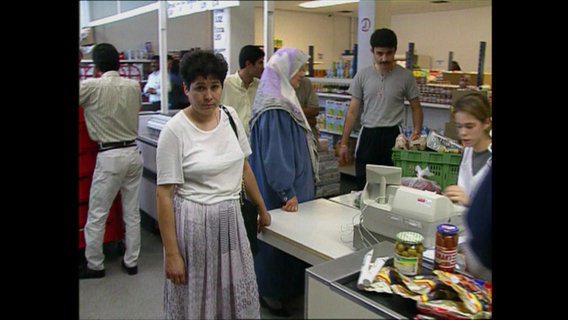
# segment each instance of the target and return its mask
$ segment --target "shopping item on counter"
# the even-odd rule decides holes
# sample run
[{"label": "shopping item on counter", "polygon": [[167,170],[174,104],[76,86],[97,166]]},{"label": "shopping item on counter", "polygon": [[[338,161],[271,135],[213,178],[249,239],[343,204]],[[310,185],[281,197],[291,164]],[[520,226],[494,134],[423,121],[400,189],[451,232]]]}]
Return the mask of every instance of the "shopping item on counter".
[{"label": "shopping item on counter", "polygon": [[438,152],[461,153],[463,150],[463,146],[458,143],[454,140],[442,135],[438,133],[434,130],[430,130],[426,139],[426,147],[433,150]]},{"label": "shopping item on counter", "polygon": [[377,257],[373,262],[372,259],[374,249],[372,249],[364,255],[359,277],[358,279],[357,286],[359,289],[363,289],[371,284],[381,268],[383,267],[385,263],[390,257]]},{"label": "shopping item on counter", "polygon": [[404,134],[404,133],[401,132],[396,138],[395,140],[395,144],[394,148],[408,150],[408,140]]},{"label": "shopping item on counter", "polygon": [[395,268],[393,269],[391,274],[394,278],[398,284],[402,285],[410,291],[417,294],[428,294],[436,288],[436,284],[437,280],[435,276],[422,275],[411,277],[405,275]]},{"label": "shopping item on counter", "polygon": [[426,319],[430,316],[446,319],[488,319],[492,316],[491,312],[492,294],[491,284],[462,274],[446,272],[439,270],[433,270],[433,275],[427,275],[407,276],[400,272],[394,265],[394,258],[389,258],[379,271],[369,286],[363,286],[362,290],[380,293],[389,293],[417,301],[417,310],[421,313],[417,319]]},{"label": "shopping item on counter", "polygon": [[427,137],[424,133],[417,138],[417,139],[408,141],[408,150],[424,151],[426,148],[427,141]]},{"label": "shopping item on counter", "polygon": [[435,181],[424,178],[426,177],[435,175],[429,170],[428,166],[423,169],[418,165],[416,165],[415,170],[418,176],[414,177],[401,177],[401,185],[421,190],[429,191],[434,192],[441,195],[441,187]]},{"label": "shopping item on counter", "polygon": [[[473,315],[468,311],[463,302],[450,300],[431,300],[433,301],[417,302],[417,310],[422,313],[433,316],[436,319],[467,320],[472,319],[491,319],[492,316],[490,312],[483,311]],[[429,319],[427,318],[419,318],[422,319]]]},{"label": "shopping item on counter", "polygon": [[394,260],[391,256],[384,264],[374,278],[370,285],[363,288],[363,290],[368,291],[372,291],[382,293],[380,292],[388,293],[392,293],[391,286],[393,282],[391,278],[391,273],[394,266]]},{"label": "shopping item on counter", "polygon": [[491,289],[486,287],[484,282],[482,285],[479,280],[478,282],[473,278],[460,274],[446,272],[439,270],[435,270],[432,272],[438,276],[438,280],[455,290],[469,312],[473,314],[476,314],[483,311],[491,311],[492,294]]}]

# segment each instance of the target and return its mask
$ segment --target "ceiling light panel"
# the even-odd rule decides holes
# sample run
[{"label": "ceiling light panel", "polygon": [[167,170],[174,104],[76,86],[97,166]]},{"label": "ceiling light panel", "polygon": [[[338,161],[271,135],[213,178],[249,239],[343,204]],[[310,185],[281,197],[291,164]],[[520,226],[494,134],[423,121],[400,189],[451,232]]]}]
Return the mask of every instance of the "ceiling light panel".
[{"label": "ceiling light panel", "polygon": [[318,8],[322,7],[338,5],[350,3],[355,3],[360,1],[358,0],[318,0],[314,1],[310,1],[299,4],[300,7],[305,8]]}]

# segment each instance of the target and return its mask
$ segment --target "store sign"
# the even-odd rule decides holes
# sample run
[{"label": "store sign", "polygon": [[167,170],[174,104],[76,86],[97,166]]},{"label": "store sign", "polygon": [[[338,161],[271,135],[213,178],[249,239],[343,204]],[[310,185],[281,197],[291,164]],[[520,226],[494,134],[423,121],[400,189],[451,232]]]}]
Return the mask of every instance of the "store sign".
[{"label": "store sign", "polygon": [[228,65],[230,66],[230,55],[229,30],[230,20],[229,10],[225,9],[213,10],[213,48],[215,53],[219,53],[223,55]]},{"label": "store sign", "polygon": [[237,6],[239,6],[239,1],[194,1],[189,0],[187,1],[167,1],[167,12],[168,18],[172,18],[206,11],[221,9]]}]

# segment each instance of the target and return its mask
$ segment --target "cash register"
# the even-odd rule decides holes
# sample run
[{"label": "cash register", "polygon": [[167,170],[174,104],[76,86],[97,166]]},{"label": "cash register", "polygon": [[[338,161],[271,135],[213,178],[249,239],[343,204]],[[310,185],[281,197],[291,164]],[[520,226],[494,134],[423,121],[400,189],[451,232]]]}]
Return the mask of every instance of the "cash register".
[{"label": "cash register", "polygon": [[367,182],[362,192],[360,200],[360,208],[361,212],[360,223],[354,226],[354,247],[360,249],[374,243],[384,240],[394,242],[397,233],[401,231],[413,231],[424,235],[424,248],[429,249],[435,248],[435,238],[437,226],[442,223],[450,223],[456,225],[463,232],[462,216],[466,207],[455,204],[445,196],[429,191],[421,190],[401,185],[401,168],[397,167],[367,164],[366,169]]}]

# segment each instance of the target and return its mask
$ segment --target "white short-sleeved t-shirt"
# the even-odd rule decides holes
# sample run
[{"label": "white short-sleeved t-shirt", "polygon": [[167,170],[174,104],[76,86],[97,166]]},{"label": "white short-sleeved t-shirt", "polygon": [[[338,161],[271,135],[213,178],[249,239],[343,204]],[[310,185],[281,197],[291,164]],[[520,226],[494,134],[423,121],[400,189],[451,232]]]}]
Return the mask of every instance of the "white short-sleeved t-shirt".
[{"label": "white short-sleeved t-shirt", "polygon": [[158,142],[156,159],[157,165],[157,185],[172,184],[177,184],[176,194],[191,201],[206,204],[211,204],[230,199],[238,199],[240,195],[244,159],[252,153],[246,134],[234,108],[226,105],[236,125],[239,138],[238,141],[226,113],[220,109],[220,121],[216,128],[207,132],[196,127],[187,117],[183,111],[177,113],[167,123],[161,131]]}]

